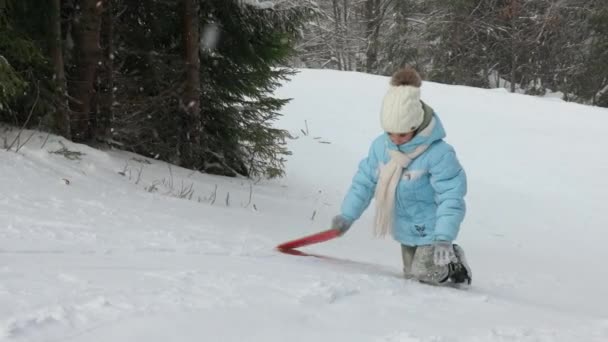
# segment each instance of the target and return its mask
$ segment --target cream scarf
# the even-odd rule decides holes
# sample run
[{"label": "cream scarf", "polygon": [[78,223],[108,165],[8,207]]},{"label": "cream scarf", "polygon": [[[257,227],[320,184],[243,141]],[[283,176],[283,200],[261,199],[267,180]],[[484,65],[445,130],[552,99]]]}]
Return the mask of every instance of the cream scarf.
[{"label": "cream scarf", "polygon": [[[376,213],[374,223],[374,236],[383,237],[390,231],[392,231],[394,214],[395,200],[396,189],[403,172],[413,160],[429,148],[427,144],[417,146],[412,152],[404,153],[394,150],[389,150],[390,159],[388,163],[381,168],[375,192]],[[435,119],[433,118],[427,127],[417,134],[429,137],[435,125]]]}]

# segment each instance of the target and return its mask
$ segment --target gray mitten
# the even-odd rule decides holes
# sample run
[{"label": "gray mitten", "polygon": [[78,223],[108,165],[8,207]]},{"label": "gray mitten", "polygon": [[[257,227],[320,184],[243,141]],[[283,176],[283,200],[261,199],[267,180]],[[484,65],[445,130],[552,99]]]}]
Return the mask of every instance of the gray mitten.
[{"label": "gray mitten", "polygon": [[332,218],[331,229],[336,229],[340,231],[340,235],[342,235],[346,233],[350,228],[352,224],[352,222],[341,215],[337,215],[333,219]]},{"label": "gray mitten", "polygon": [[457,260],[452,243],[448,241],[435,241],[434,244],[434,251],[433,256],[435,265],[439,266],[443,266],[447,265],[451,262],[456,262]]}]

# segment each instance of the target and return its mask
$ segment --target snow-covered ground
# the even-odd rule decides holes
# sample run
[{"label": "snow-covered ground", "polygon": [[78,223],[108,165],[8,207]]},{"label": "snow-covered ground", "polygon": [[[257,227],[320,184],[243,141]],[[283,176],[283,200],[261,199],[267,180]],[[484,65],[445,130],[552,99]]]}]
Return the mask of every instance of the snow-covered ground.
[{"label": "snow-covered ground", "polygon": [[[608,247],[607,182],[608,110],[492,90],[424,83],[423,98],[439,113],[469,177],[468,212],[458,242],[465,248],[474,274],[474,285],[468,291],[433,287],[400,278],[400,247],[392,239],[372,239],[372,207],[344,237],[305,249],[336,258],[322,259],[281,254],[272,248],[281,242],[326,229],[373,137],[380,133],[378,113],[388,78],[347,72],[304,70],[277,92],[279,96],[293,98],[277,126],[288,129],[296,139],[288,141],[292,151],[285,179],[258,182],[204,175],[130,153],[97,150],[52,136],[37,134],[17,153],[0,150],[0,341],[282,341],[429,341],[608,341]],[[0,141],[12,142],[17,132],[0,128]],[[65,149],[83,154],[73,160],[52,152]]]}]

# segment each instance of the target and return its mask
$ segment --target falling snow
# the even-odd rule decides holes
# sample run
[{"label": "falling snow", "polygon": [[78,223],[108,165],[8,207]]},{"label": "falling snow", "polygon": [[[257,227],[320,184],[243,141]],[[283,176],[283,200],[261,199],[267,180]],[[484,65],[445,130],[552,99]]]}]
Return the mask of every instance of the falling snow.
[{"label": "falling snow", "polygon": [[274,1],[270,0],[240,0],[242,4],[244,4],[254,6],[259,8],[266,9],[273,8],[274,6]]},{"label": "falling snow", "polygon": [[214,50],[219,40],[220,32],[218,25],[212,23],[204,26],[201,36],[201,49]]}]

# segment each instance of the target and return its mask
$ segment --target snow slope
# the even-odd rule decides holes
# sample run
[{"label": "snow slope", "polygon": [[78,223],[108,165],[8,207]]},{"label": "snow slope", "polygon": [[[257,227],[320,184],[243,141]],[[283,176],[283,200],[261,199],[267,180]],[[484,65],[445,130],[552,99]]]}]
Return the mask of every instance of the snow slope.
[{"label": "snow slope", "polygon": [[[125,152],[97,150],[38,133],[17,153],[0,150],[0,341],[374,341],[608,341],[608,273],[602,263],[608,259],[605,205],[608,190],[606,153],[608,110],[492,90],[424,83],[422,96],[440,115],[469,177],[468,213],[459,237],[474,271],[474,286],[467,291],[427,286],[400,278],[400,249],[396,242],[371,238],[372,207],[343,238],[305,249],[335,257],[322,259],[281,254],[272,249],[276,244],[327,228],[371,139],[379,134],[378,109],[389,79],[385,77],[334,71],[303,70],[276,93],[293,99],[277,126],[288,129],[294,136],[285,179],[256,182],[205,175]],[[74,161],[54,152],[63,148],[84,154]],[[0,127],[1,141],[11,142],[18,132]]]}]

